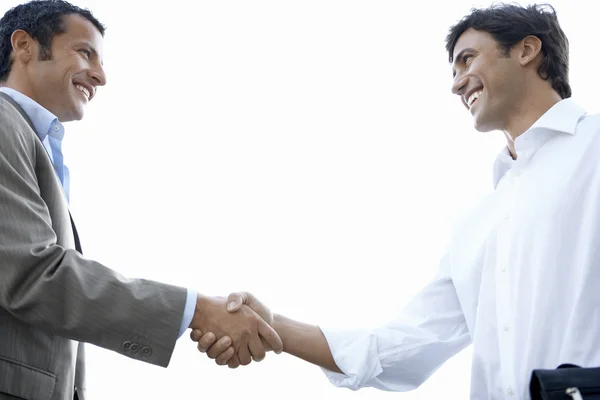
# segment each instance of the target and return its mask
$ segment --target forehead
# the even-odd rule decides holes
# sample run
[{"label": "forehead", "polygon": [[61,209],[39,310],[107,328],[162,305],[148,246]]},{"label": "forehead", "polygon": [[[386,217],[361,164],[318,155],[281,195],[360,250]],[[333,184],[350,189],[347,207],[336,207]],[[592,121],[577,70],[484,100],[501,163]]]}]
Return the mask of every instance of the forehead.
[{"label": "forehead", "polygon": [[102,55],[103,43],[103,37],[99,30],[95,27],[93,23],[83,16],[76,14],[71,14],[63,17],[63,25],[65,29],[65,32],[55,37],[55,40],[61,41],[65,41],[73,43],[78,42],[86,42],[95,48],[98,53]]},{"label": "forehead", "polygon": [[456,56],[461,52],[466,49],[474,49],[478,51],[483,50],[487,48],[497,48],[497,43],[492,35],[484,31],[476,30],[472,28],[469,28],[461,35],[457,41],[453,51],[453,59],[456,59]]}]

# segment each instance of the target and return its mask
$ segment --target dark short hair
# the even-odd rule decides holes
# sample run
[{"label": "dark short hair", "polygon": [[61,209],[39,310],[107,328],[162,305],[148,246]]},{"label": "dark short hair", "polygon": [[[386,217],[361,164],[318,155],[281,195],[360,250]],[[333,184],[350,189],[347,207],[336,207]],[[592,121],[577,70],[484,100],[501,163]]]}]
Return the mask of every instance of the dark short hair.
[{"label": "dark short hair", "polygon": [[471,28],[489,33],[496,41],[504,56],[508,56],[511,49],[524,38],[531,35],[541,39],[543,58],[538,68],[538,73],[542,79],[550,81],[554,90],[564,99],[571,97],[571,89],[568,76],[569,66],[569,47],[568,40],[560,26],[554,8],[547,4],[537,4],[524,7],[519,5],[499,3],[484,9],[472,9],[470,14],[466,16],[455,25],[451,27],[446,39],[446,49],[449,55],[449,61],[453,63],[453,52],[459,38],[467,29]]},{"label": "dark short hair", "polygon": [[0,20],[0,82],[7,81],[12,65],[11,55],[12,51],[11,37],[14,31],[21,29],[26,32],[40,44],[39,60],[47,60],[52,58],[51,47],[54,36],[65,32],[63,17],[67,15],[77,14],[89,20],[104,36],[105,28],[93,15],[89,10],[80,8],[62,0],[35,0],[17,6],[7,11]]}]

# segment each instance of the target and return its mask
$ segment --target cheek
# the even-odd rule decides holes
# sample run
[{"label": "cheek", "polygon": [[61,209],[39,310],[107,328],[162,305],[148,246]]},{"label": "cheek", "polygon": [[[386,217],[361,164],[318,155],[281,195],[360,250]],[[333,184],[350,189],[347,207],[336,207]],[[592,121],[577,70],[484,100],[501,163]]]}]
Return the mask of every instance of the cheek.
[{"label": "cheek", "polygon": [[47,68],[42,65],[34,70],[31,76],[31,82],[33,86],[34,86],[38,96],[42,96],[43,97],[50,93],[55,92],[56,87],[58,86],[56,83],[59,78],[57,79],[56,73],[49,68]]},{"label": "cheek", "polygon": [[51,64],[45,65],[41,64],[37,74],[37,78],[40,84],[44,86],[51,86],[57,88],[64,85],[64,75],[62,70],[59,66],[55,64]]}]

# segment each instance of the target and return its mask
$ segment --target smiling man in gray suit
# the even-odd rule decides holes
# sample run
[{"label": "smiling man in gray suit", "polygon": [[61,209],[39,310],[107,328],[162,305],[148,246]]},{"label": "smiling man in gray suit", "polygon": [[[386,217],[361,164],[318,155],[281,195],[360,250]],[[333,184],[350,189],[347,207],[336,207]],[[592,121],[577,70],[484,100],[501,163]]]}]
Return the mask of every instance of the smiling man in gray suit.
[{"label": "smiling man in gray suit", "polygon": [[76,230],[68,208],[69,172],[63,161],[61,144],[64,133],[63,122],[82,119],[86,105],[106,82],[102,51],[104,28],[91,13],[60,0],[31,1],[10,10],[0,20],[0,399],[63,400],[85,397],[83,343],[88,342],[139,360],[166,367],[178,338],[189,328],[231,336],[229,356],[235,353],[238,363],[245,364],[264,358],[266,345],[282,351],[282,342],[273,329],[249,307],[233,315],[226,312],[225,299],[203,296],[193,290],[141,279],[127,279],[105,266],[84,257]]}]

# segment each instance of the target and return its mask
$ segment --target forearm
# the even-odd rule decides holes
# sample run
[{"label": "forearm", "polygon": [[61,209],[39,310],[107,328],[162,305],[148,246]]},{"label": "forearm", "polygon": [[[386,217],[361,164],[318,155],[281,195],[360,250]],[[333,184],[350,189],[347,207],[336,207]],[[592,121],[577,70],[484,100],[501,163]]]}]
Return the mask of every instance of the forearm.
[{"label": "forearm", "polygon": [[[10,288],[0,295],[2,307],[19,319],[35,327],[43,329],[56,335],[96,345],[130,357],[166,367],[173,351],[185,300],[185,289],[157,282],[141,279],[126,279],[116,272],[96,262],[85,259],[77,252],[70,250],[62,250],[62,257],[40,255],[40,264],[47,263],[48,267],[33,268],[25,259],[21,265],[32,281],[25,280],[10,263],[5,263],[1,269],[6,278],[2,286]],[[130,351],[123,346],[126,341],[139,344],[139,351]],[[50,246],[44,253],[58,252],[58,246]],[[140,349],[146,346],[151,348],[151,354],[144,354]],[[33,279],[37,273],[39,278]]]},{"label": "forearm", "polygon": [[318,326],[299,322],[280,315],[275,315],[273,326],[283,342],[285,352],[311,363],[335,372],[341,373],[332,356],[327,340]]},{"label": "forearm", "polygon": [[32,327],[54,335],[107,348],[137,359],[164,366],[168,364],[174,347],[185,302],[185,289],[142,279],[126,279],[116,272],[96,262],[85,258],[75,250],[71,222],[68,209],[60,183],[55,178],[51,161],[43,156],[45,149],[25,120],[9,105],[0,101],[0,252],[0,308],[14,318]]}]

